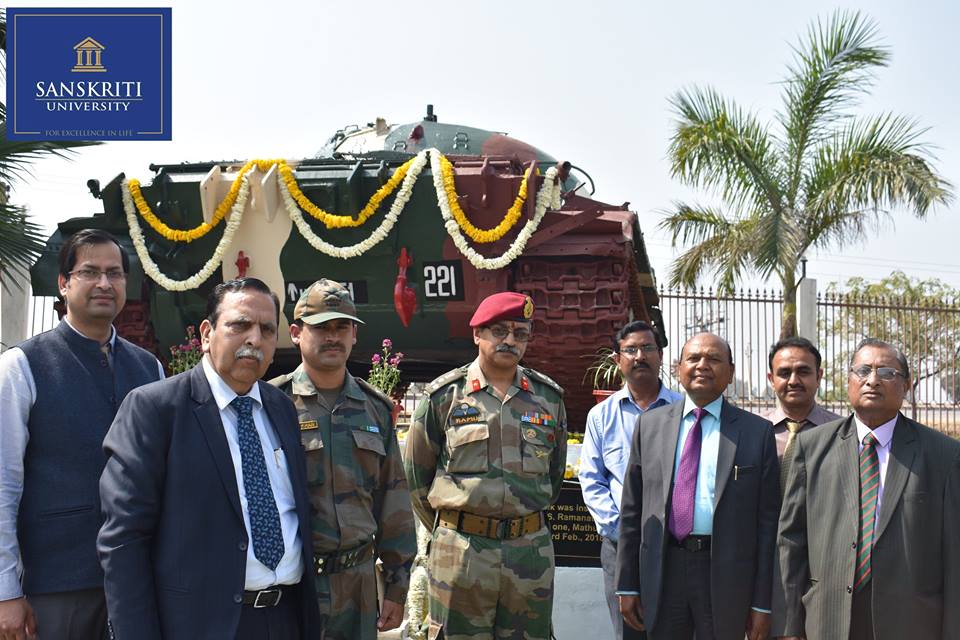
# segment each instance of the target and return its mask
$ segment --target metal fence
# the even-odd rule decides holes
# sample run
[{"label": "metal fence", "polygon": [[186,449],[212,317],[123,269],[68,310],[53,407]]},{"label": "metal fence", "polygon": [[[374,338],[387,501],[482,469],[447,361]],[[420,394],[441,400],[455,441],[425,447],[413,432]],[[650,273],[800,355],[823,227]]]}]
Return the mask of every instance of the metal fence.
[{"label": "metal fence", "polygon": [[[918,303],[896,297],[870,298],[837,293],[822,293],[817,296],[817,344],[822,354],[825,373],[817,401],[841,414],[850,413],[847,397],[847,373],[853,349],[865,337],[879,338],[899,347],[907,358],[913,378],[913,388],[903,407],[904,415],[960,438],[960,305],[956,300]],[[782,301],[781,292],[770,290],[749,290],[721,296],[710,290],[669,290],[660,288],[661,305],[669,345],[664,352],[664,378],[675,388],[679,388],[675,373],[681,347],[688,338],[703,331],[718,333],[730,343],[736,365],[736,378],[726,394],[731,401],[750,411],[762,412],[775,406],[775,398],[766,380],[768,351],[780,336]]]},{"label": "metal fence", "polygon": [[819,344],[824,357],[825,373],[821,393],[824,403],[846,410],[846,384],[850,358],[857,344],[866,337],[877,338],[898,346],[907,358],[913,385],[902,412],[920,422],[960,438],[960,319],[960,305],[955,301],[928,301],[918,302],[895,297],[869,298],[829,292],[818,296],[817,307]]},{"label": "metal fence", "polygon": [[661,288],[659,293],[668,343],[663,358],[665,380],[669,380],[673,389],[680,389],[676,373],[682,347],[688,338],[702,332],[716,333],[728,341],[732,349],[736,370],[735,380],[727,392],[727,398],[748,411],[762,412],[775,406],[775,398],[767,383],[767,351],[780,335],[782,297],[780,293],[772,290],[747,290],[728,295],[719,295],[711,289],[687,290],[669,290]]}]

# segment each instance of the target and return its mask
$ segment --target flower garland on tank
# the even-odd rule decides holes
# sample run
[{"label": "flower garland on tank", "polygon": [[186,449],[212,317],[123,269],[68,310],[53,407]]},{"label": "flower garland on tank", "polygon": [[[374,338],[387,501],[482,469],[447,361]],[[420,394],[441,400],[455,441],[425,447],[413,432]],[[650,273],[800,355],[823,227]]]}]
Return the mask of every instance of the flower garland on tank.
[{"label": "flower garland on tank", "polygon": [[427,630],[425,622],[428,615],[428,602],[429,576],[427,567],[429,558],[428,549],[432,534],[415,518],[415,525],[418,551],[412,566],[406,604],[407,612],[407,618],[405,624],[406,636],[412,640],[426,640]]},{"label": "flower garland on tank", "polygon": [[412,194],[415,183],[427,161],[427,151],[421,151],[409,162],[410,166],[406,174],[388,213],[380,225],[364,240],[356,244],[344,247],[338,247],[325,241],[314,233],[303,217],[297,203],[288,189],[280,189],[280,193],[289,216],[307,242],[317,250],[329,256],[344,259],[358,257],[387,237]]},{"label": "flower garland on tank", "polygon": [[140,186],[140,182],[135,178],[128,180],[125,184],[138,211],[153,230],[166,239],[178,242],[191,242],[204,236],[216,227],[219,223],[232,208],[236,201],[241,187],[241,180],[256,166],[261,166],[265,164],[268,168],[275,163],[283,163],[283,160],[251,160],[241,167],[227,194],[217,207],[209,223],[205,222],[190,230],[179,230],[170,228],[155,215],[143,197]]},{"label": "flower garland on tank", "polygon": [[522,182],[515,201],[499,224],[490,229],[484,230],[475,227],[466,216],[459,204],[455,183],[455,174],[453,165],[443,154],[438,154],[442,178],[443,189],[435,182],[437,190],[438,202],[445,200],[452,215],[464,232],[474,241],[478,243],[491,243],[500,240],[517,222],[520,218],[523,206],[527,197],[528,187],[534,167],[527,171]]},{"label": "flower garland on tank", "polygon": [[[431,159],[434,183],[438,196],[438,201],[446,230],[457,248],[471,263],[476,269],[498,269],[507,266],[521,254],[530,238],[537,229],[548,208],[558,209],[560,205],[560,185],[557,179],[558,171],[554,166],[548,169],[538,192],[534,217],[528,220],[508,249],[501,256],[494,258],[486,258],[469,246],[460,231],[460,225],[453,215],[445,192],[441,162],[442,155],[435,149],[431,149]],[[442,191],[445,197],[439,197]]]},{"label": "flower garland on tank", "polygon": [[144,270],[147,275],[165,289],[173,291],[184,291],[194,289],[208,279],[220,265],[226,251],[229,247],[240,224],[250,191],[250,184],[245,172],[239,177],[240,185],[222,236],[212,256],[196,274],[184,280],[174,280],[164,275],[152,259],[146,247],[141,228],[137,219],[135,206],[128,184],[122,184],[122,199],[129,229],[129,233]]},{"label": "flower garland on tank", "polygon": [[[240,168],[227,195],[217,207],[211,220],[189,230],[173,230],[157,218],[143,198],[139,181],[132,179],[122,183],[122,197],[131,237],[145,271],[149,277],[168,290],[183,291],[198,287],[219,267],[240,223],[250,192],[248,173],[255,168],[265,173],[276,164],[282,183],[279,191],[288,215],[311,246],[328,256],[345,259],[361,256],[388,236],[410,198],[416,182],[427,163],[431,163],[434,185],[445,228],[459,251],[478,269],[498,269],[508,265],[521,254],[530,238],[538,228],[547,209],[560,207],[560,188],[555,167],[547,170],[537,195],[534,217],[527,221],[507,250],[500,257],[486,258],[470,247],[461,230],[477,242],[493,242],[503,237],[518,221],[527,196],[532,170],[526,173],[515,202],[498,225],[488,230],[481,230],[473,226],[459,207],[453,176],[453,165],[436,149],[431,148],[420,152],[397,169],[391,177],[370,199],[358,217],[329,214],[311,203],[297,186],[293,170],[283,159],[251,160]],[[138,211],[153,230],[166,239],[178,242],[191,242],[206,235],[230,213],[227,225],[214,253],[198,273],[184,280],[173,280],[161,273],[147,251],[137,216]],[[328,243],[313,232],[301,213],[301,207],[329,228],[357,227],[366,222],[396,189],[396,197],[383,221],[365,240],[343,248]]]}]

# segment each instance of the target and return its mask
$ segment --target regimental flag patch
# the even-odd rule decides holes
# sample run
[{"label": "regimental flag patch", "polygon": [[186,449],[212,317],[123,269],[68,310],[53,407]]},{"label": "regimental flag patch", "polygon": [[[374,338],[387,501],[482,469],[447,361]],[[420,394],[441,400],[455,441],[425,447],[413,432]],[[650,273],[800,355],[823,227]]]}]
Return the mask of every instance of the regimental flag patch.
[{"label": "regimental flag patch", "polygon": [[376,425],[369,425],[362,428],[364,429],[364,430],[371,433],[375,433],[379,434],[380,430],[378,426]]},{"label": "regimental flag patch", "polygon": [[530,424],[546,426],[556,426],[557,422],[556,418],[553,415],[536,412],[524,412],[521,417],[521,422]]}]

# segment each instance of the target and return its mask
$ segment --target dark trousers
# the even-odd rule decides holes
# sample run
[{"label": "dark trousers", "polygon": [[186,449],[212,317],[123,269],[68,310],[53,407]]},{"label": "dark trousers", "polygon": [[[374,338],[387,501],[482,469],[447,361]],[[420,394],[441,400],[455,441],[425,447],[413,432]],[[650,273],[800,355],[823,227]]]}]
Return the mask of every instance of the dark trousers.
[{"label": "dark trousers", "polygon": [[654,628],[647,630],[651,640],[690,640],[695,636],[697,640],[715,640],[710,587],[710,550],[690,551],[668,544],[665,554],[664,577],[660,605]]},{"label": "dark trousers", "polygon": [[614,630],[614,640],[645,640],[647,636],[645,632],[636,631],[624,623],[619,608],[619,602],[616,592],[615,577],[617,566],[617,543],[609,538],[603,537],[601,546],[600,559],[603,572],[604,587],[606,600]]},{"label": "dark trousers", "polygon": [[278,604],[272,607],[255,608],[251,605],[244,605],[241,610],[241,615],[236,637],[237,640],[300,640],[302,633],[301,611],[303,604],[303,600],[299,585],[294,588],[287,589]]},{"label": "dark trousers", "polygon": [[33,610],[37,621],[38,636],[39,640],[99,640],[107,638],[107,609],[103,588],[94,588],[82,590],[48,594],[29,595],[27,599]]},{"label": "dark trousers", "polygon": [[872,580],[865,585],[863,589],[853,595],[851,610],[851,623],[849,640],[874,640],[874,636],[872,612]]}]

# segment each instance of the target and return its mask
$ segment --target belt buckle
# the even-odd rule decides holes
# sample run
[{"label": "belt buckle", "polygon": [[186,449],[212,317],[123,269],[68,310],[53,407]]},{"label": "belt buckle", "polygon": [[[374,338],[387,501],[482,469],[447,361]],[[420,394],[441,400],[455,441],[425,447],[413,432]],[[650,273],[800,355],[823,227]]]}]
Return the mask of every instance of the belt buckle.
[{"label": "belt buckle", "polygon": [[688,551],[695,552],[699,552],[705,549],[704,539],[699,537],[688,536],[685,540],[685,546]]},{"label": "belt buckle", "polygon": [[494,530],[494,537],[497,539],[502,540],[506,538],[508,533],[507,526],[511,522],[507,519],[496,520],[497,524]]},{"label": "belt buckle", "polygon": [[[275,606],[279,603],[282,596],[282,591],[278,588],[273,589],[268,589],[259,591],[254,601],[253,606],[255,609],[264,608]],[[261,598],[266,596],[268,600],[271,595],[276,597],[270,601],[261,602]]]}]

